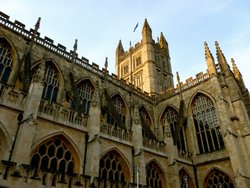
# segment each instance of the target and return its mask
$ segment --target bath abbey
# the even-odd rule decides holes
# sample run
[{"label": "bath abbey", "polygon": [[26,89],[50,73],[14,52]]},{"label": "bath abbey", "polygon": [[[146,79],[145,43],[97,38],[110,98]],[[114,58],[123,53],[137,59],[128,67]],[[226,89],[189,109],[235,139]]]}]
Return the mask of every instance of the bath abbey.
[{"label": "bath abbey", "polygon": [[[7,188],[82,188],[224,188],[250,188],[250,95],[234,59],[226,59],[218,42],[214,45],[204,43],[204,63],[207,69],[183,81],[177,72],[172,70],[169,45],[163,33],[160,33],[158,39],[154,40],[149,22],[145,19],[141,32],[141,40],[127,49],[123,48],[122,41],[117,41],[115,70],[115,74],[109,72],[107,59],[103,63],[103,68],[84,57],[80,57],[77,51],[77,39],[71,51],[60,43],[55,44],[52,38],[40,36],[39,29],[42,25],[40,18],[29,31],[21,21],[12,21],[6,13],[0,12],[0,188]],[[212,54],[210,50],[212,45],[217,54]]]}]

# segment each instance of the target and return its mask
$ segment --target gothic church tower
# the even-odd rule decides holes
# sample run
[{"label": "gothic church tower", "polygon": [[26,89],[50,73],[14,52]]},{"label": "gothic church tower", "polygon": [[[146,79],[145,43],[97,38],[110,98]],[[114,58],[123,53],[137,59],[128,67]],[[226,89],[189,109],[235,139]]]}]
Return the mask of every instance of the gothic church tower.
[{"label": "gothic church tower", "polygon": [[145,19],[142,31],[142,38],[141,42],[136,43],[134,47],[130,47],[129,51],[124,51],[121,40],[116,50],[116,73],[119,79],[124,79],[127,83],[131,83],[142,90],[152,95],[156,95],[162,93],[168,89],[173,87],[173,78],[168,45],[168,44],[162,32],[159,39],[156,43],[152,37],[152,31],[146,19]]}]

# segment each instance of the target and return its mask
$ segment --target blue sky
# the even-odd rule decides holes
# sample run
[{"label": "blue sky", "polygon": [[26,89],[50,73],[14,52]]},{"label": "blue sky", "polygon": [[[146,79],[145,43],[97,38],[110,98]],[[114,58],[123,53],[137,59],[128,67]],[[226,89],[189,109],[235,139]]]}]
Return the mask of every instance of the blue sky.
[{"label": "blue sky", "polygon": [[[55,44],[60,43],[67,47],[67,51],[72,50],[75,39],[78,39],[78,54],[103,67],[106,56],[109,60],[109,71],[115,73],[115,51],[119,40],[122,40],[124,49],[128,50],[130,40],[132,45],[141,40],[141,31],[145,17],[147,18],[152,30],[155,41],[162,31],[163,32],[169,44],[170,53],[173,73],[179,72],[182,81],[191,76],[195,77],[198,72],[206,72],[206,66],[204,52],[204,41],[207,42],[214,57],[216,59],[215,47],[214,42],[218,41],[223,52],[230,66],[231,64],[230,59],[233,57],[244,78],[246,86],[250,89],[250,7],[250,1],[246,0],[136,0],[109,0],[103,1],[99,0],[44,0],[40,1],[28,0],[1,0],[1,11],[9,15],[12,21],[17,20],[25,24],[27,29],[33,28],[38,17],[42,19],[39,31],[42,37],[47,36],[54,40]],[[139,26],[135,32],[132,31],[138,21]]]}]

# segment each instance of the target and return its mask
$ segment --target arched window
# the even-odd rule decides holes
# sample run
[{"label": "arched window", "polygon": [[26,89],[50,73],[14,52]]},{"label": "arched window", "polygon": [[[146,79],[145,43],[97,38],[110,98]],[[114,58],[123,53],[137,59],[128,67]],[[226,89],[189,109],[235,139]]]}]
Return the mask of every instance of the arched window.
[{"label": "arched window", "polygon": [[197,140],[199,148],[200,153],[206,153],[222,149],[224,148],[224,144],[220,130],[220,128],[216,112],[216,109],[211,99],[204,95],[199,93],[195,97],[192,102],[192,111],[196,132]]},{"label": "arched window", "polygon": [[0,83],[7,84],[10,73],[12,69],[12,63],[13,59],[11,51],[11,48],[7,41],[4,39],[0,38]]},{"label": "arched window", "polygon": [[99,187],[104,187],[108,185],[106,184],[113,184],[118,186],[119,182],[121,184],[126,184],[124,183],[129,182],[129,176],[130,178],[129,171],[129,170],[124,160],[118,152],[114,151],[111,151],[101,158],[99,165],[99,171],[100,183]]},{"label": "arched window", "polygon": [[205,188],[215,188],[213,187],[220,188],[234,188],[235,186],[234,182],[233,181],[228,175],[221,171],[216,169],[213,169],[207,176],[205,179],[203,186]]},{"label": "arched window", "polygon": [[46,100],[51,104],[55,102],[58,94],[59,87],[59,83],[58,72],[56,68],[53,64],[53,63],[49,61],[47,62],[46,63],[45,80],[43,94],[42,93],[42,98]]},{"label": "arched window", "polygon": [[[167,107],[164,112],[162,118],[162,127],[163,125],[166,129],[167,126],[170,126],[171,134],[174,139],[175,134],[177,121],[178,117],[178,112],[172,107]],[[177,142],[177,148],[182,151],[187,151],[186,140],[185,131],[183,125],[180,130]]]},{"label": "arched window", "polygon": [[85,80],[81,82],[77,85],[77,87],[78,91],[80,100],[81,102],[82,112],[86,114],[88,114],[91,100],[94,90],[94,86],[92,84],[89,80]]},{"label": "arched window", "polygon": [[140,118],[142,125],[142,131],[143,137],[145,137],[150,138],[151,136],[150,135],[152,134],[152,130],[150,128],[152,124],[150,117],[147,111],[144,106],[143,106],[139,108],[139,112]]},{"label": "arched window", "polygon": [[184,169],[181,169],[179,173],[181,188],[194,188],[194,185],[191,178]]},{"label": "arched window", "polygon": [[116,126],[117,126],[117,122],[115,120],[113,116],[118,116],[118,120],[119,118],[121,122],[124,126],[125,125],[126,119],[126,106],[124,101],[120,95],[118,94],[114,95],[111,99],[112,104],[113,102],[113,108],[114,106],[115,113],[109,114],[108,112],[107,115],[107,122],[108,124],[112,124]]},{"label": "arched window", "polygon": [[157,164],[153,161],[149,163],[146,167],[146,177],[147,187],[158,188],[164,188],[166,185],[165,178],[163,173]]},{"label": "arched window", "polygon": [[71,151],[67,146],[67,144],[59,137],[55,137],[57,138],[50,139],[45,142],[38,147],[34,152],[32,157],[31,164],[35,169],[35,173],[34,175],[36,176],[39,170],[57,172],[61,173],[61,178],[63,181],[65,173],[69,174],[73,174],[74,170],[75,162],[74,156],[73,156]]}]

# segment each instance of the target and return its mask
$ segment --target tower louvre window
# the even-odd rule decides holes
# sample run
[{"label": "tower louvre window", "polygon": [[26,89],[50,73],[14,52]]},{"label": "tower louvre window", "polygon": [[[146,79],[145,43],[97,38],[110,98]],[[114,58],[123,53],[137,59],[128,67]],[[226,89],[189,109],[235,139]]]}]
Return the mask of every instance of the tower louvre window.
[{"label": "tower louvre window", "polygon": [[216,108],[215,108],[211,99],[206,96],[202,94],[197,94],[194,99],[192,103],[192,110],[197,139],[198,144],[200,153],[206,153],[222,149],[224,148],[224,144],[220,130],[220,128],[216,113]]},{"label": "tower louvre window", "polygon": [[11,68],[13,60],[11,52],[11,48],[10,47],[6,41],[2,39],[0,39],[0,83],[7,84],[10,73],[12,68]]}]

